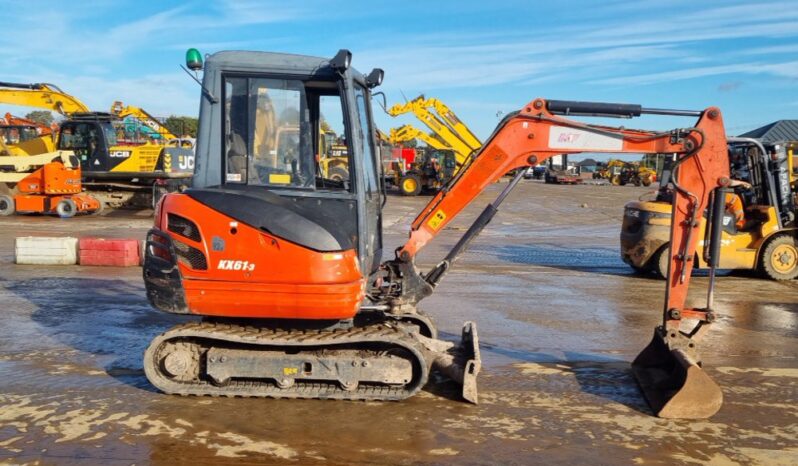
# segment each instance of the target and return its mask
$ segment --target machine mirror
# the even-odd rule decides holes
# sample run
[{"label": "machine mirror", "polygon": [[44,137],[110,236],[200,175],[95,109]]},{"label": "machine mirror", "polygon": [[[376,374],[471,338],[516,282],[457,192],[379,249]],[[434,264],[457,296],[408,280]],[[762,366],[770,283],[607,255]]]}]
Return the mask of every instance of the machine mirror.
[{"label": "machine mirror", "polygon": [[374,88],[382,84],[384,76],[384,70],[379,68],[375,68],[370,72],[366,78],[366,83],[369,88]]},{"label": "machine mirror", "polygon": [[189,48],[186,53],[186,67],[193,71],[197,71],[202,70],[203,66],[203,62],[202,57],[199,51],[194,48]]}]

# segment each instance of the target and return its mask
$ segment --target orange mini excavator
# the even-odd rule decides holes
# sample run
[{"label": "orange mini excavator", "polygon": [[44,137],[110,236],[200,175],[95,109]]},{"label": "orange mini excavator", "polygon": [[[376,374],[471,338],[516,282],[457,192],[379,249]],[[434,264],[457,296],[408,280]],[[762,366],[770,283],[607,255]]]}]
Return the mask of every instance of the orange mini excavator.
[{"label": "orange mini excavator", "polygon": [[[476,324],[466,322],[460,344],[439,340],[431,319],[418,309],[418,302],[431,294],[455,261],[492,218],[527,167],[538,165],[553,155],[586,152],[676,154],[674,218],[668,288],[663,323],[655,329],[653,340],[633,363],[634,373],[654,413],[663,417],[704,418],[716,413],[722,402],[721,390],[701,369],[697,343],[714,317],[711,298],[706,309],[685,308],[700,217],[712,202],[711,214],[722,208],[729,167],[722,116],[717,108],[695,111],[647,109],[638,105],[559,101],[536,99],[504,118],[480,150],[472,154],[462,170],[425,207],[412,224],[409,238],[390,261],[382,262],[382,209],[385,199],[370,104],[371,90],[382,82],[383,70],[376,69],[364,77],[350,66],[351,54],[343,49],[331,59],[258,52],[221,52],[208,57],[204,72],[194,187],[180,194],[167,194],[157,208],[154,227],[148,234],[144,276],[149,302],[162,311],[203,316],[203,321],[178,325],[155,338],[144,354],[144,369],[149,380],[162,391],[176,394],[377,400],[400,400],[419,392],[434,367],[463,385],[463,398],[477,402],[476,376],[481,369]],[[445,258],[427,274],[418,272],[414,257],[482,191],[513,169],[518,174],[483,212]],[[644,113],[698,117],[695,126],[660,132],[596,126],[568,119],[561,115],[633,117]],[[345,136],[351,177],[347,180],[325,179],[314,150],[323,125],[337,126]],[[720,216],[712,214],[712,258],[716,260]],[[203,67],[199,53],[192,49],[187,56],[188,66],[196,71]],[[283,128],[300,128],[291,138],[277,138]]]}]

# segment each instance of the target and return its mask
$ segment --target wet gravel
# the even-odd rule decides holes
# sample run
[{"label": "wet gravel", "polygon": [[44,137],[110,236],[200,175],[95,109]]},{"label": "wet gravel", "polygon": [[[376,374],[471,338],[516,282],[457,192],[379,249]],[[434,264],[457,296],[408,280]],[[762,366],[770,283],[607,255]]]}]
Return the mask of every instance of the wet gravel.
[{"label": "wet gravel", "polygon": [[[724,389],[725,405],[712,420],[674,421],[653,418],[630,374],[628,362],[647,344],[661,314],[665,283],[652,277],[634,275],[618,257],[618,238],[623,204],[645,193],[640,188],[599,186],[556,186],[524,181],[508,199],[499,214],[422,306],[435,319],[444,338],[456,338],[464,320],[478,322],[484,362],[478,406],[456,400],[456,387],[437,376],[418,397],[399,403],[380,403],[175,397],[158,393],[148,384],[141,367],[142,352],[153,336],[187,318],[156,312],[146,303],[140,269],[18,266],[13,264],[13,237],[31,235],[142,237],[151,223],[147,212],[111,212],[108,216],[66,220],[38,217],[0,218],[0,233],[0,462],[4,464],[449,464],[798,464],[798,283],[775,283],[737,272],[720,278],[716,300],[720,316],[702,347],[706,369]],[[435,265],[504,184],[493,185],[419,255],[422,270]],[[384,216],[386,252],[400,245],[414,216],[428,199],[391,196]],[[707,278],[695,279],[689,302],[702,305]]]}]

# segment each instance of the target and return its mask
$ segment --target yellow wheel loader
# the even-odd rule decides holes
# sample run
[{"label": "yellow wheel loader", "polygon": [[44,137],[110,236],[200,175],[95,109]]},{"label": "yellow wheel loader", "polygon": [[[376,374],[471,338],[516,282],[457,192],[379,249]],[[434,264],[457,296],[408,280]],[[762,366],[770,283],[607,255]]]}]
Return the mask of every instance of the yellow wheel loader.
[{"label": "yellow wheel loader", "polygon": [[[796,219],[796,177],[793,156],[798,143],[793,142],[765,145],[756,140],[744,138],[729,138],[729,147],[732,163],[732,177],[751,186],[735,187],[735,192],[742,200],[744,207],[744,225],[738,225],[731,213],[725,213],[721,241],[720,269],[756,270],[764,276],[776,280],[789,280],[798,277],[798,223]],[[656,200],[626,203],[620,237],[622,260],[639,272],[653,272],[660,277],[666,277],[669,259],[670,229],[672,207],[670,201],[673,191],[669,186],[670,174],[665,172]],[[704,247],[706,243],[706,214],[699,218],[699,240],[692,266],[699,269],[708,268]]]}]

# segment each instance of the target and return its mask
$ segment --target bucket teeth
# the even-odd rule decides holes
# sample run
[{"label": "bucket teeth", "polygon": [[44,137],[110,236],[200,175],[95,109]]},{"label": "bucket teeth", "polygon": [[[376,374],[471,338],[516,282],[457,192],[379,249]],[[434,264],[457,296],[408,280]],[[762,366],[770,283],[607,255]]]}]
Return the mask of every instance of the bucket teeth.
[{"label": "bucket teeth", "polygon": [[689,345],[671,344],[667,342],[683,340],[694,345],[686,335],[678,334],[676,340],[668,340],[660,327],[649,344],[637,357],[632,364],[633,373],[650,407],[658,417],[678,419],[703,419],[711,417],[719,410],[722,404],[723,396],[719,387],[701,367],[693,349],[688,351]]}]

